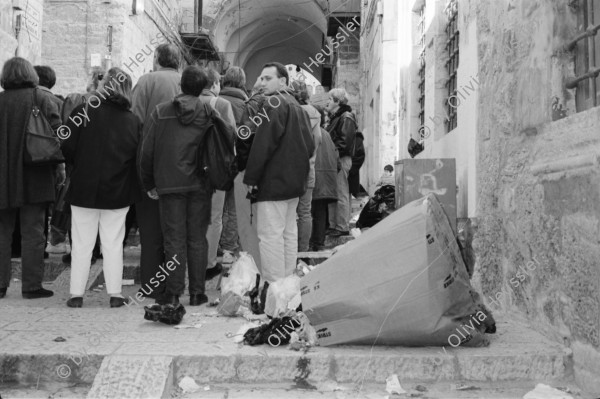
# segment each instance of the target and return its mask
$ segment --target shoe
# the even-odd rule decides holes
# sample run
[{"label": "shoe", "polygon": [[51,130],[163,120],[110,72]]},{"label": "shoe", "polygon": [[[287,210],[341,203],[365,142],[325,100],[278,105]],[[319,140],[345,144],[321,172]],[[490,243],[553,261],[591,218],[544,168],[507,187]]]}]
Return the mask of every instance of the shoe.
[{"label": "shoe", "polygon": [[5,297],[7,290],[6,286],[5,288],[0,288],[0,299]]},{"label": "shoe", "polygon": [[67,306],[73,308],[81,308],[83,303],[83,298],[81,297],[71,297],[66,303]]},{"label": "shoe", "polygon": [[216,264],[218,265],[214,267],[206,270],[206,278],[205,276],[206,281],[210,280],[219,275],[220,275],[223,269],[222,265],[220,264]]},{"label": "shoe", "polygon": [[110,306],[111,308],[115,308],[124,306],[126,304],[130,304],[129,299],[124,298],[120,297],[110,297],[110,302],[109,300]]},{"label": "shoe", "polygon": [[344,231],[334,230],[333,232],[329,234],[330,237],[334,237],[347,236],[350,234],[349,231]]},{"label": "shoe", "polygon": [[190,297],[190,306],[198,306],[208,302],[208,297],[204,294],[191,294]]},{"label": "shoe", "polygon": [[51,297],[54,295],[53,291],[47,290],[43,288],[39,288],[39,289],[32,291],[22,291],[22,294],[23,298],[30,299],[35,299]]},{"label": "shoe", "polygon": [[170,305],[176,306],[180,304],[178,295],[167,294],[165,293],[156,299],[155,302],[156,304],[163,305],[172,304]]},{"label": "shoe", "polygon": [[49,243],[47,244],[46,251],[48,253],[55,254],[59,254],[66,253],[67,250],[65,241],[61,243],[56,244],[58,245],[53,245]]}]

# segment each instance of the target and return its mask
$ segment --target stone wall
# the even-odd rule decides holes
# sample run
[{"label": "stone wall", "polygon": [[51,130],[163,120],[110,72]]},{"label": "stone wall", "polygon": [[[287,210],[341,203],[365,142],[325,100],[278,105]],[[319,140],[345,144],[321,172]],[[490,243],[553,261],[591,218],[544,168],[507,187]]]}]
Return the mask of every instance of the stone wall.
[{"label": "stone wall", "polygon": [[[492,310],[525,314],[534,328],[573,349],[576,381],[585,389],[600,394],[600,381],[597,377],[600,369],[600,231],[600,107],[574,114],[574,90],[564,89],[565,80],[573,75],[573,55],[560,49],[576,32],[576,15],[566,2],[550,2],[539,0],[520,2],[485,0],[474,5],[464,17],[477,20],[479,71],[479,86],[477,113],[477,206],[478,228],[474,244],[479,259],[475,278]],[[567,108],[566,117],[555,121],[557,104]]]},{"label": "stone wall", "polygon": [[[160,43],[167,42],[161,32],[170,32],[170,26],[177,26],[178,0],[172,0],[166,3],[161,2],[161,8],[166,14],[169,20],[165,20],[154,0],[145,0],[145,12],[137,16],[132,14],[132,0],[71,0],[67,2],[62,0],[46,0],[44,11],[45,21],[42,56],[44,63],[53,67],[57,74],[57,83],[53,92],[64,95],[73,92],[84,92],[92,69],[91,54],[99,54],[104,68],[109,65],[122,67],[134,80],[134,84],[141,75],[152,70],[154,48]],[[109,24],[113,27],[112,38],[112,50],[110,60],[106,59],[108,52],[107,32]]]},{"label": "stone wall", "polygon": [[[41,42],[43,18],[42,8],[42,0],[18,1],[0,1],[0,68],[5,61],[15,56],[20,56],[30,61],[34,65],[39,63],[41,59]],[[15,29],[17,15],[21,15],[21,29],[17,40]],[[12,8],[14,5],[21,9]]]}]

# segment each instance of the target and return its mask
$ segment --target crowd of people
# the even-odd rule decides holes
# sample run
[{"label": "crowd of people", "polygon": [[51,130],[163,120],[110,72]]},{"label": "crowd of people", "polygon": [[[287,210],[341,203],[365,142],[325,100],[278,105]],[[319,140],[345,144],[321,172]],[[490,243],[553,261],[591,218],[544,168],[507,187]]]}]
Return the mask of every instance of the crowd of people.
[{"label": "crowd of people", "polygon": [[[0,298],[4,298],[11,280],[11,258],[18,240],[22,259],[22,297],[31,299],[51,297],[53,292],[42,287],[45,252],[65,252],[67,236],[72,250],[62,258],[71,268],[69,307],[82,307],[91,264],[101,256],[110,307],[126,306],[133,299],[122,296],[123,251],[128,234],[135,223],[139,229],[141,286],[135,298],[149,297],[161,304],[177,305],[185,289],[185,273],[187,267],[191,307],[207,302],[204,283],[222,272],[217,253],[222,252],[222,263],[231,262],[240,250],[253,256],[264,281],[273,282],[294,272],[300,252],[323,250],[326,235],[339,236],[349,234],[352,181],[364,158],[363,139],[343,88],[332,88],[325,108],[311,105],[306,84],[291,81],[285,66],[277,62],[266,63],[251,91],[247,90],[244,70],[233,65],[222,77],[217,71],[193,65],[182,67],[178,47],[164,43],[155,49],[154,71],[141,77],[134,88],[131,76],[119,67],[95,71],[85,92],[69,94],[66,98],[51,93],[57,77],[51,67],[34,65],[19,56],[5,62],[0,79],[3,90],[0,94]],[[238,133],[234,141],[238,174],[228,191],[215,190],[198,162],[199,150],[205,143],[207,129],[216,116]],[[31,164],[22,161],[31,149],[31,117],[40,114],[59,139],[64,162]]]}]

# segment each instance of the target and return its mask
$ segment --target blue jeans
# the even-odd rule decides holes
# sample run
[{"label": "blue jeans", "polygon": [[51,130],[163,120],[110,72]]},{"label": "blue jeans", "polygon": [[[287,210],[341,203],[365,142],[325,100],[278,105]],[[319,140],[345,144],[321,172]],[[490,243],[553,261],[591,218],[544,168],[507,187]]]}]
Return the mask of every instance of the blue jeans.
[{"label": "blue jeans", "polygon": [[[201,294],[205,293],[205,278],[208,256],[208,245],[206,236],[211,214],[211,194],[206,188],[198,191],[185,193],[164,194],[159,196],[162,229],[164,237],[165,259],[165,270],[169,275],[166,282],[166,294],[181,296],[185,289],[185,267],[187,262],[189,281],[189,295]],[[174,269],[168,268],[169,262],[175,265]]]}]

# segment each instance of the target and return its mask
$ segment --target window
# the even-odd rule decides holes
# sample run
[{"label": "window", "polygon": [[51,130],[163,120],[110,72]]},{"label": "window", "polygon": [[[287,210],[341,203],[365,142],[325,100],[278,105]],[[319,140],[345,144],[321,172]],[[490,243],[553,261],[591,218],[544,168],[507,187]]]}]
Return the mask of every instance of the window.
[{"label": "window", "polygon": [[446,33],[447,37],[446,48],[448,55],[448,59],[446,63],[448,74],[448,80],[446,84],[448,91],[448,97],[446,101],[446,105],[448,118],[446,122],[447,126],[449,132],[457,127],[457,121],[456,102],[452,103],[450,99],[457,94],[457,71],[459,63],[459,44],[458,17],[458,0],[449,0],[445,10],[448,20],[446,27]]},{"label": "window", "polygon": [[579,34],[567,44],[567,49],[575,51],[575,77],[566,82],[566,87],[570,89],[576,88],[576,105],[577,113],[597,106],[600,96],[600,39],[597,35],[600,28],[600,0],[579,0],[576,6],[578,9],[578,20]]},{"label": "window", "polygon": [[[419,22],[417,28],[417,30],[420,40],[418,44],[421,49],[419,56],[419,65],[420,65],[418,73],[419,77],[419,95],[418,99],[419,105],[419,119],[421,127],[425,125],[425,69],[426,65],[425,60],[426,37],[425,24],[425,2],[419,11]],[[423,139],[421,130],[418,135]]]}]

